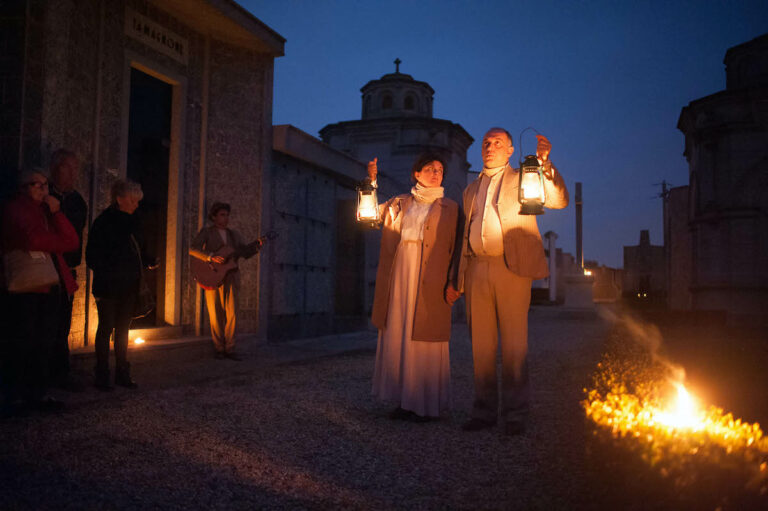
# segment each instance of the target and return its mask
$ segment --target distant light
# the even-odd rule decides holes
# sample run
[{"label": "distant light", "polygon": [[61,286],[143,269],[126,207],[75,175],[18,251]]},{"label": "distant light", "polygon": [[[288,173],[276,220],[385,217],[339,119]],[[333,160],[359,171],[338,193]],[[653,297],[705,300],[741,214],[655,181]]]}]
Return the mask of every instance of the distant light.
[{"label": "distant light", "polygon": [[584,275],[586,276],[590,276],[592,275],[592,271],[588,269],[585,268],[584,271]]},{"label": "distant light", "polygon": [[144,338],[138,337],[134,340],[134,344],[139,345],[144,344],[145,342]]}]

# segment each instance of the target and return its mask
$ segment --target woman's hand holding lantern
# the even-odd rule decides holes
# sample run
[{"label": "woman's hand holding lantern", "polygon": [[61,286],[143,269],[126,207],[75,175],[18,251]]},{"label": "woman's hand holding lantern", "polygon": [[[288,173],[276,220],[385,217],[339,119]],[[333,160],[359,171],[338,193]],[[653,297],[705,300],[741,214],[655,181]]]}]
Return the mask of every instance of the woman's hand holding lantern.
[{"label": "woman's hand holding lantern", "polygon": [[367,163],[367,170],[368,176],[371,182],[376,182],[377,174],[377,161],[377,157]]}]

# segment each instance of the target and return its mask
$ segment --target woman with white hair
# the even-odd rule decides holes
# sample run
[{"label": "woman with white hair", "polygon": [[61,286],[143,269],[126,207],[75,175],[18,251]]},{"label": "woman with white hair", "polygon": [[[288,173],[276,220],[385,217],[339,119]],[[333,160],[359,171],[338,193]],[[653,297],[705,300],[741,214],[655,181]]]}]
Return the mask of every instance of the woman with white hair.
[{"label": "woman with white hair", "polygon": [[127,355],[128,338],[130,323],[134,314],[139,291],[143,262],[155,261],[141,252],[139,230],[139,224],[134,214],[143,195],[140,185],[134,182],[119,180],[111,188],[112,204],[101,213],[90,228],[86,252],[86,264],[93,272],[92,292],[96,300],[98,315],[98,324],[95,342],[96,354],[95,385],[99,390],[108,391],[113,390],[110,380],[109,357],[109,340],[114,330],[115,374],[114,384],[128,388],[136,388],[136,383],[132,380]]},{"label": "woman with white hair", "polygon": [[4,395],[3,414],[13,411],[19,398],[32,408],[48,410],[60,408],[61,403],[45,396],[48,380],[48,359],[56,330],[59,293],[66,292],[71,296],[78,287],[61,254],[78,248],[79,239],[72,225],[61,211],[59,201],[48,193],[48,178],[42,171],[34,170],[20,174],[18,194],[6,206],[3,213],[2,234],[3,253],[6,287],[9,294],[7,317],[8,329],[4,345],[2,378]]}]

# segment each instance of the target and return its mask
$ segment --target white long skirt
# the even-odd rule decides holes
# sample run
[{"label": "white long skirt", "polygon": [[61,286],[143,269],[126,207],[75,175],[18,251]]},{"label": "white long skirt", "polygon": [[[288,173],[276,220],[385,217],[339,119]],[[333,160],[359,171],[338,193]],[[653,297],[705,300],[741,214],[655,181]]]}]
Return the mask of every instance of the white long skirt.
[{"label": "white long skirt", "polygon": [[386,328],[379,331],[373,381],[373,395],[382,400],[398,403],[400,407],[422,416],[438,417],[441,411],[449,409],[451,400],[449,342],[412,341],[412,336],[422,251],[422,241],[401,241],[398,247],[392,271]]}]

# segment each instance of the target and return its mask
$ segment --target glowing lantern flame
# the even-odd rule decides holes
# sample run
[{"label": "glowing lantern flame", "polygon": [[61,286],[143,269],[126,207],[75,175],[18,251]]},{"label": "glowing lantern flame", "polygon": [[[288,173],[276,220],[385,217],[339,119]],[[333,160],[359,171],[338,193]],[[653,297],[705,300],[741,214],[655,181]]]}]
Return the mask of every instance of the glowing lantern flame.
[{"label": "glowing lantern flame", "polygon": [[134,340],[134,344],[136,345],[140,345],[145,343],[145,341],[144,339],[139,337]]}]

